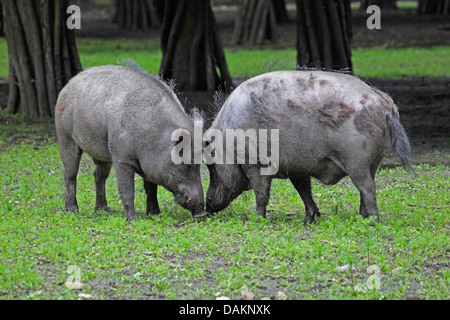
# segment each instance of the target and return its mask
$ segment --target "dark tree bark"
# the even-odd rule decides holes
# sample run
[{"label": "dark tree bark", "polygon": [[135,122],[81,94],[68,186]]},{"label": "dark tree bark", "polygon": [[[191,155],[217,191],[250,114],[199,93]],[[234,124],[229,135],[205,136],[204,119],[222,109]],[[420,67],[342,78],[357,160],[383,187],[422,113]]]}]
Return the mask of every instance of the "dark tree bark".
[{"label": "dark tree bark", "polygon": [[2,0],[0,0],[0,36],[3,36],[4,34],[4,24],[3,20],[4,21],[2,5]]},{"label": "dark tree bark", "polygon": [[82,69],[76,46],[74,32],[66,27],[68,0],[18,0],[3,2],[5,17],[5,30],[10,59],[9,88],[9,95],[7,109],[11,114],[20,112],[36,118],[42,118],[54,116],[55,105],[58,93],[67,82]]},{"label": "dark tree bark", "polygon": [[274,6],[275,1],[279,6],[282,1],[264,0],[241,0],[241,2],[235,19],[235,23],[232,41],[237,44],[263,44],[267,40],[272,40],[275,38],[276,30],[276,16]]},{"label": "dark tree bark", "polygon": [[450,0],[419,0],[418,13],[420,15],[449,15],[450,13]]},{"label": "dark tree bark", "polygon": [[398,9],[397,7],[396,0],[362,0],[360,10],[366,11],[367,7],[369,7],[371,5],[377,5],[380,9],[389,10],[394,10]]},{"label": "dark tree bark", "polygon": [[352,36],[350,0],[297,0],[297,60],[299,67],[316,67],[328,69],[352,69],[350,41]]},{"label": "dark tree bark", "polygon": [[197,91],[213,91],[220,87],[227,90],[231,84],[231,79],[226,62],[223,50],[216,27],[215,21],[209,0],[192,0],[186,1],[166,0],[161,37],[161,44],[163,55],[160,71],[162,77],[168,79],[174,79],[179,88]]},{"label": "dark tree bark", "polygon": [[277,24],[282,24],[287,23],[289,22],[289,18],[288,13],[286,7],[285,0],[270,0],[272,1],[275,15],[275,19]]},{"label": "dark tree bark", "polygon": [[161,5],[161,0],[113,0],[113,22],[117,22],[120,29],[138,29],[142,30],[151,29],[160,29],[162,15],[158,15],[158,9]]}]

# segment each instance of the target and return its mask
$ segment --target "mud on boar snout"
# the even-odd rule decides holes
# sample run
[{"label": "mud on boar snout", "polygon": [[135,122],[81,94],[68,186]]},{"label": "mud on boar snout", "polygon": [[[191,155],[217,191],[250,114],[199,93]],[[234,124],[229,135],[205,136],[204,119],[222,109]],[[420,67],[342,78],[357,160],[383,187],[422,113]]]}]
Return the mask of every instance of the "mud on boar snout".
[{"label": "mud on boar snout", "polygon": [[[81,155],[84,151],[93,158],[96,168],[94,175],[96,188],[96,201],[95,208],[109,211],[105,193],[105,182],[112,167],[115,169],[119,191],[124,208],[124,215],[129,222],[136,218],[134,203],[134,173],[142,176],[147,197],[147,214],[160,214],[157,196],[157,188],[159,184],[169,190],[177,190],[181,184],[192,190],[199,189],[200,171],[199,166],[175,165],[171,160],[171,133],[180,128],[193,129],[193,122],[186,114],[179,100],[171,88],[158,77],[147,73],[134,63],[128,61],[125,66],[104,66],[87,69],[76,76],[65,86],[59,95],[56,107],[55,118],[56,132],[62,160],[65,169],[64,178],[67,191],[65,208],[70,211],[76,211],[78,207],[76,195],[76,179]],[[184,206],[190,209],[193,215],[197,216],[203,214],[203,191],[197,191],[188,201],[184,197]],[[174,174],[177,178],[171,179]]]}]

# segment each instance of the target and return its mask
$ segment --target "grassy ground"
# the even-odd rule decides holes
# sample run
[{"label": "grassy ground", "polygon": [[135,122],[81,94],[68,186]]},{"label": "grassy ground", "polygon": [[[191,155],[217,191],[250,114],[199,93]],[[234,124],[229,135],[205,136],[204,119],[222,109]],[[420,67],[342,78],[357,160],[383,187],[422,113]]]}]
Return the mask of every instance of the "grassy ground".
[{"label": "grassy ground", "polygon": [[[355,74],[363,78],[380,78],[399,79],[423,76],[436,77],[450,77],[450,46],[437,46],[429,48],[401,48],[385,49],[378,47],[354,49],[352,53]],[[114,40],[78,39],[78,47],[81,61],[84,68],[98,65],[113,64],[126,58],[132,58],[149,72],[158,73],[162,57],[158,38],[144,41],[128,40]],[[258,72],[258,65],[267,61],[278,60],[295,68],[296,62],[296,51],[292,49],[256,49],[252,50],[246,49],[226,48],[225,52],[229,70],[233,77],[240,75],[247,67],[251,76]],[[5,39],[0,37],[0,78],[6,78],[8,74],[8,53]]]},{"label": "grassy ground", "polygon": [[[325,187],[314,181],[313,194],[323,213],[318,225],[302,226],[303,205],[298,195],[287,181],[278,180],[273,184],[268,219],[259,219],[254,212],[254,196],[251,191],[236,199],[229,208],[210,218],[192,220],[189,213],[174,203],[172,195],[164,189],[159,189],[160,206],[163,212],[159,218],[145,218],[145,199],[141,181],[136,184],[138,220],[132,225],[125,222],[113,172],[107,184],[107,196],[114,213],[93,213],[95,199],[92,161],[84,156],[78,179],[80,212],[76,214],[64,212],[62,165],[54,138],[52,122],[32,122],[7,115],[2,111],[0,115],[0,181],[0,299],[77,299],[79,293],[90,294],[99,299],[128,298],[140,299],[175,298],[214,299],[218,294],[240,299],[240,288],[245,284],[258,298],[270,297],[278,290],[285,292],[289,299],[309,298],[330,299],[450,299],[450,273],[449,269],[450,233],[449,168],[442,165],[414,165],[415,175],[409,174],[400,168],[381,169],[376,178],[381,223],[373,223],[358,216],[359,194],[347,178],[335,186]],[[63,283],[73,274],[67,273],[71,265],[79,268],[79,279],[84,285],[81,290],[69,290]],[[380,289],[364,288],[373,279],[379,279]],[[338,269],[349,264],[355,267],[354,271]],[[208,186],[208,174],[203,172],[204,188]],[[370,265],[377,265],[379,272],[367,270]]]}]

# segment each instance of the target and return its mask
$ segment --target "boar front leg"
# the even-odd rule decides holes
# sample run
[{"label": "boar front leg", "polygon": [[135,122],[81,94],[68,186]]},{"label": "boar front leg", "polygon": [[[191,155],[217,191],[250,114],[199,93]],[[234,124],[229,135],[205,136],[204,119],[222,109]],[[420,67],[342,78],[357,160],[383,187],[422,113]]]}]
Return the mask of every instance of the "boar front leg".
[{"label": "boar front leg", "polygon": [[118,185],[119,193],[121,197],[125,212],[125,218],[130,222],[136,218],[136,214],[134,206],[135,189],[134,182],[134,175],[135,171],[134,168],[126,164],[122,163],[114,162],[114,168],[116,172],[117,181]]},{"label": "boar front leg", "polygon": [[260,168],[255,166],[248,170],[244,170],[246,175],[250,182],[250,184],[255,194],[256,203],[256,207],[257,213],[261,216],[265,218],[266,216],[266,207],[269,201],[270,192],[272,176],[267,175],[267,176],[260,174]]},{"label": "boar front leg", "polygon": [[95,210],[103,210],[107,212],[111,212],[111,211],[107,204],[105,188],[106,179],[108,178],[111,169],[112,163],[108,162],[104,162],[94,159],[93,160],[96,165],[96,169],[94,173],[96,189],[96,201]]},{"label": "boar front leg", "polygon": [[311,179],[309,175],[305,177],[289,177],[292,183],[301,197],[302,201],[304,202],[305,208],[305,217],[304,222],[305,226],[308,222],[312,223],[315,222],[315,216],[320,217],[320,213],[318,208],[312,197],[311,188]]},{"label": "boar front leg", "polygon": [[160,210],[158,203],[157,196],[157,185],[151,182],[144,179],[144,187],[146,191],[147,197],[147,215],[151,214],[154,215],[159,215],[161,211]]}]

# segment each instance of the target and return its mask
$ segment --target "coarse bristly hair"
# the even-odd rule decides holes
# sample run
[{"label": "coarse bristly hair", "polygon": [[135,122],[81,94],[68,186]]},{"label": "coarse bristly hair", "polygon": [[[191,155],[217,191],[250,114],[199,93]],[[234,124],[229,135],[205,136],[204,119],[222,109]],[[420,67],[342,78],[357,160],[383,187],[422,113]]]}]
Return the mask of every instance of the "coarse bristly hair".
[{"label": "coarse bristly hair", "polygon": [[142,72],[155,78],[168,86],[178,99],[181,104],[183,110],[186,115],[193,121],[198,119],[197,115],[199,114],[202,118],[204,122],[207,117],[205,112],[199,110],[193,102],[189,101],[187,97],[184,97],[184,95],[176,89],[176,83],[174,79],[166,79],[159,75],[148,72],[144,69],[136,62],[131,58],[127,58],[117,62],[117,66],[118,65],[129,68],[136,71]]},{"label": "coarse bristly hair", "polygon": [[214,120],[217,116],[225,102],[229,96],[234,90],[238,86],[242,83],[251,78],[255,76],[270,72],[276,71],[289,70],[295,70],[296,66],[289,62],[283,61],[279,58],[272,60],[268,59],[262,62],[262,63],[243,66],[233,79],[232,83],[228,91],[220,87],[214,93],[213,97],[213,101],[209,105],[209,111],[206,115],[205,122],[205,128],[209,128]]},{"label": "coarse bristly hair", "polygon": [[142,72],[151,76],[154,76],[155,78],[169,86],[170,89],[175,92],[176,86],[176,82],[172,79],[165,79],[161,76],[153,73],[149,73],[149,72],[142,68],[143,67],[136,62],[135,62],[133,58],[127,58],[117,62],[117,66],[118,65],[137,71]]}]

